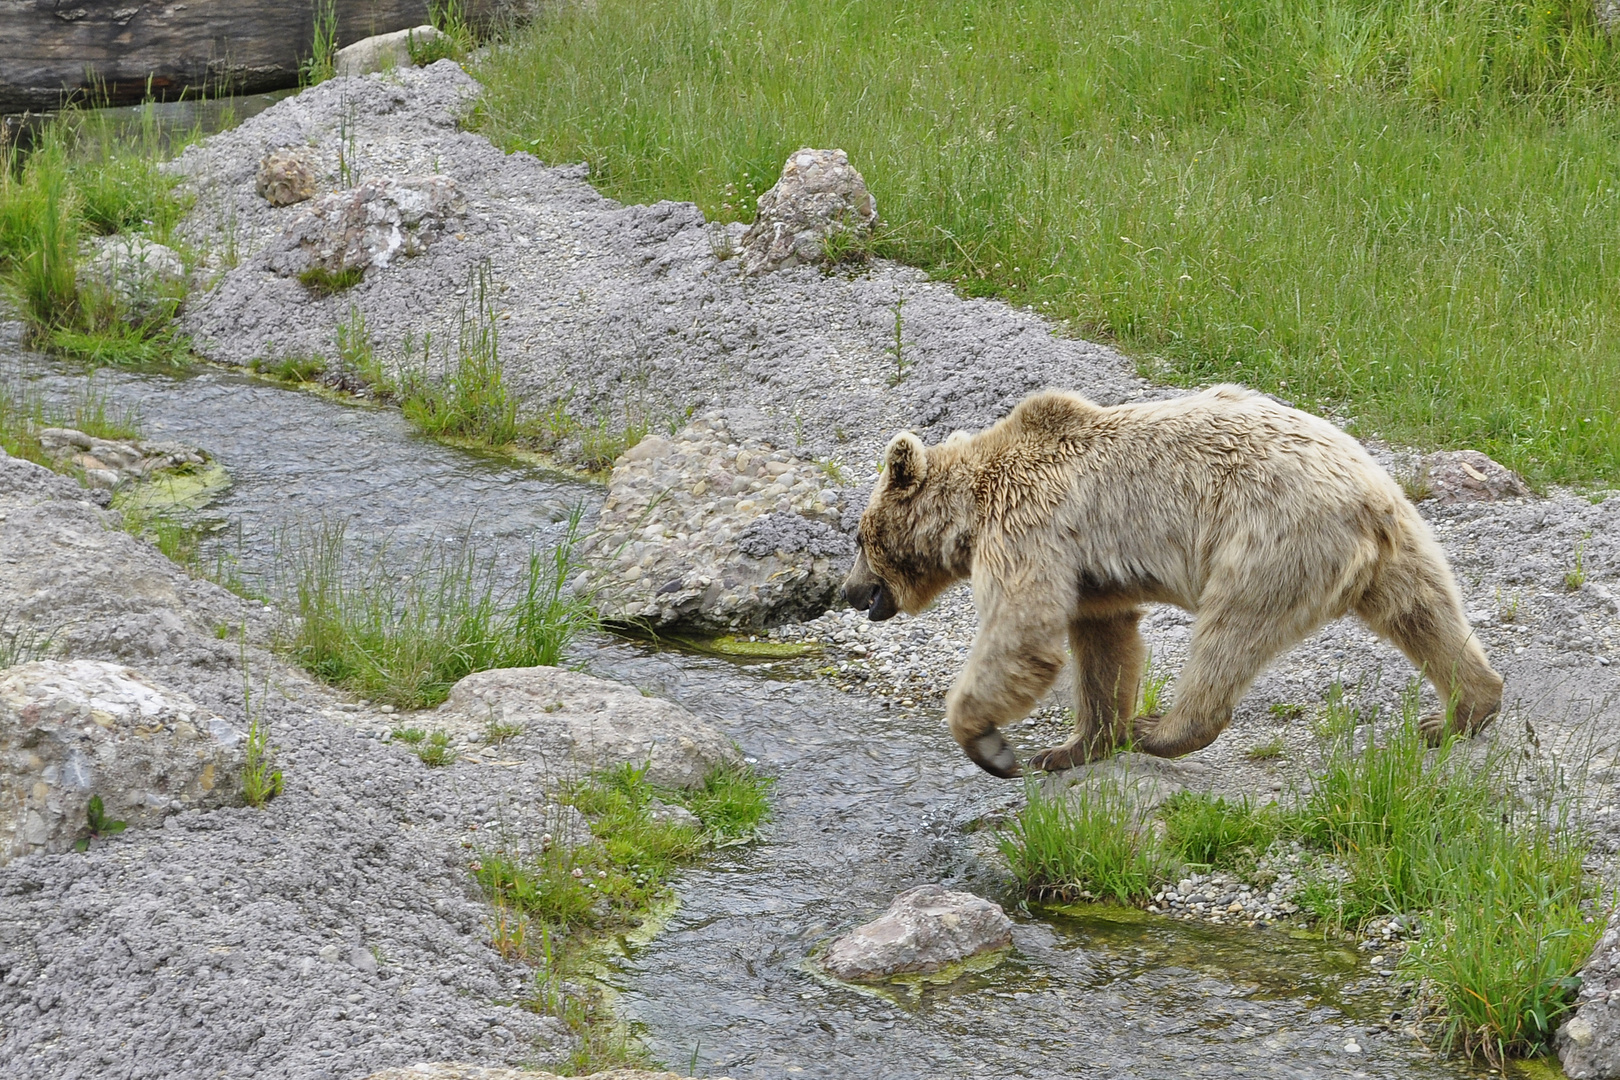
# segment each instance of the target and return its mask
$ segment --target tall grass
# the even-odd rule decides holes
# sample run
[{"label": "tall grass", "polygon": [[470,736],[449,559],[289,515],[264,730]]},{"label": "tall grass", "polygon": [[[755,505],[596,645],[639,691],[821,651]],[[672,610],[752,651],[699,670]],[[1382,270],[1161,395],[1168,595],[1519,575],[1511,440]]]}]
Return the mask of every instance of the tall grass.
[{"label": "tall grass", "polygon": [[278,591],[286,595],[297,615],[283,645],[299,664],[326,681],[403,708],[427,708],[442,702],[455,682],[473,672],[495,668],[557,664],[570,640],[593,624],[589,598],[568,592],[580,518],[576,511],[563,541],[550,552],[532,552],[515,592],[498,588],[494,559],[483,557],[469,538],[424,557],[402,575],[385,548],[369,558],[358,554],[341,525],[311,530],[291,541]]},{"label": "tall grass", "polygon": [[89,380],[72,402],[64,406],[49,404],[43,394],[19,381],[2,381],[0,385],[0,446],[7,454],[50,467],[56,467],[56,462],[46,454],[39,438],[40,429],[51,427],[71,427],[94,437],[112,440],[137,440],[143,436],[143,425],[139,412],[132,408],[116,409],[108,395]]},{"label": "tall grass", "polygon": [[78,268],[82,245],[91,237],[130,231],[164,244],[190,204],[176,193],[180,181],[157,168],[170,149],[152,111],[145,109],[135,130],[119,128],[102,111],[68,109],[43,127],[31,152],[8,148],[0,165],[0,282],[18,305],[35,344],[94,362],[173,362],[186,350],[172,332],[171,321],[186,292],[183,284],[165,286],[146,311],[135,315],[113,291],[85,281]]},{"label": "tall grass", "polygon": [[1105,778],[1052,798],[1031,781],[1026,787],[1028,802],[997,841],[1015,876],[1033,896],[1044,899],[1075,900],[1107,900],[1123,904],[1139,902],[1169,873],[1173,863],[1150,824],[1139,823],[1131,793],[1117,779]]},{"label": "tall grass", "polygon": [[559,7],[480,62],[482,129],[506,147],[591,164],[594,183],[621,200],[694,199],[711,217],[746,220],[789,152],[803,145],[844,147],[868,180],[887,224],[878,249],[957,282],[966,293],[1004,295],[1124,344],[1157,376],[1189,384],[1230,377],[1350,415],[1361,428],[1426,445],[1471,445],[1544,479],[1581,480],[1620,472],[1620,295],[1610,285],[1620,220],[1619,45],[1595,28],[1587,0],[1532,5],[1508,0],[1156,0],[1130,6],[1090,0],[857,0],[835,5],[798,0],[604,0]]},{"label": "tall grass", "polygon": [[460,311],[455,356],[444,374],[436,377],[427,372],[432,362],[432,338],[424,340],[422,368],[404,372],[400,381],[399,396],[403,413],[429,435],[466,440],[494,446],[505,446],[518,438],[517,403],[505,384],[498,348],[498,320],[490,293],[491,273],[487,262],[480,265],[469,282],[469,301]]}]

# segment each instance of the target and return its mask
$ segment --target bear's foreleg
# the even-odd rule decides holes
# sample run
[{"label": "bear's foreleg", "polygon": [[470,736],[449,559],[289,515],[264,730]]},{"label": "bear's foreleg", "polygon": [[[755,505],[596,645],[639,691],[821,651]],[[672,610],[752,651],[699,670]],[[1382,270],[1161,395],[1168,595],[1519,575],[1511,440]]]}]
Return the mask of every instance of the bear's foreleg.
[{"label": "bear's foreleg", "polygon": [[1062,624],[1049,625],[1025,612],[1025,617],[1016,621],[984,617],[966,666],[947,695],[946,707],[949,730],[970,758],[986,771],[999,777],[1014,777],[1021,773],[1016,757],[997,727],[1024,717],[1053,684],[1062,666]]},{"label": "bear's foreleg", "polygon": [[1052,773],[1107,756],[1128,738],[1144,664],[1145,647],[1137,627],[1143,611],[1134,608],[1114,615],[1076,619],[1070,626],[1069,635],[1075,675],[1075,731],[1073,737],[1061,745],[1043,750],[1031,759],[1030,768]]}]

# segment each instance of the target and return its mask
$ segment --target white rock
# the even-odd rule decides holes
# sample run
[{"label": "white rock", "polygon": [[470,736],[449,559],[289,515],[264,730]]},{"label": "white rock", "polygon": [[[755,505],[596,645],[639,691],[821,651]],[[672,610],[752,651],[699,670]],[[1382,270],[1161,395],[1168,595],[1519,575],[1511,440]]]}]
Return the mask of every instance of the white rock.
[{"label": "white rock", "polygon": [[657,785],[695,787],[713,767],[738,759],[733,745],[719,730],[673,702],[643,695],[633,687],[550,666],[481,671],[459,681],[427,725],[454,732],[481,732],[492,722],[521,727],[522,734],[502,745],[503,755],[538,757],[560,778],[627,764],[648,766],[647,778]]},{"label": "white rock", "polygon": [[186,695],[159,687],[123,665],[91,660],[31,662],[0,672],[0,862],[36,852],[63,852],[87,833],[88,806],[93,795],[102,798],[105,817],[137,828],[157,825],[174,808],[209,808],[239,802],[245,745],[242,734],[227,721],[200,708]]},{"label": "white rock", "polygon": [[969,893],[948,891],[936,883],[911,888],[897,896],[883,916],[834,940],[822,955],[821,964],[834,977],[847,980],[869,980],[909,972],[933,972],[981,953],[1001,948],[1011,943],[1012,922],[997,904]]},{"label": "white rock", "polygon": [[876,204],[864,181],[842,149],[822,150],[803,148],[789,156],[778,182],[759,197],[757,217],[741,239],[742,266],[746,274],[759,274],[803,263],[824,262],[827,239],[846,232],[854,242],[869,234],[878,219]]},{"label": "white rock", "polygon": [[385,268],[397,257],[418,255],[442,235],[466,210],[453,180],[442,175],[366,181],[354,188],[322,196],[283,233],[267,255],[270,268],[287,277],[318,268],[334,275],[349,269],[364,272],[373,267]]},{"label": "white rock", "polygon": [[124,309],[125,317],[133,323],[145,322],[166,307],[172,308],[183,294],[187,275],[183,260],[172,249],[142,237],[127,233],[93,239],[93,252],[80,269],[81,280],[97,285],[111,293]]},{"label": "white rock", "polygon": [[445,37],[443,33],[431,25],[422,25],[413,28],[364,38],[337,51],[333,59],[334,73],[339,76],[359,76],[367,73],[411,66],[410,46],[413,42],[419,47]]}]

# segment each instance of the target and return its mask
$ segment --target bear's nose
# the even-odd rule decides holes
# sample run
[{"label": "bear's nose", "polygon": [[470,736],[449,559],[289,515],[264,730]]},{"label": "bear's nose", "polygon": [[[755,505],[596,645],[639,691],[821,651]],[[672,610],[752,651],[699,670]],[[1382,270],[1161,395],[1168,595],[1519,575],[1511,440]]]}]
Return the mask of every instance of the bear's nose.
[{"label": "bear's nose", "polygon": [[876,598],[881,586],[875,583],[853,583],[845,586],[844,593],[846,600],[850,606],[858,610],[868,610]]}]

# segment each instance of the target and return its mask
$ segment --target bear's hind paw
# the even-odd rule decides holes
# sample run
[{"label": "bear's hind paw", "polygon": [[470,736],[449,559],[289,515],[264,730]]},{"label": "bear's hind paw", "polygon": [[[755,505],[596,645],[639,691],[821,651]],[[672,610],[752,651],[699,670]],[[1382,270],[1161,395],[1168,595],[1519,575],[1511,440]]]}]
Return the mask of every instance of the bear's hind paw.
[{"label": "bear's hind paw", "polygon": [[1071,740],[1063,744],[1040,751],[1031,758],[1029,767],[1032,771],[1059,772],[1107,757],[1113,751],[1094,740]]}]

